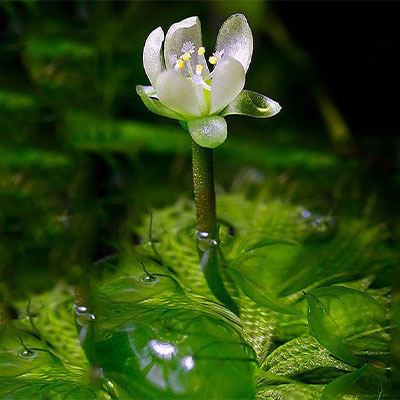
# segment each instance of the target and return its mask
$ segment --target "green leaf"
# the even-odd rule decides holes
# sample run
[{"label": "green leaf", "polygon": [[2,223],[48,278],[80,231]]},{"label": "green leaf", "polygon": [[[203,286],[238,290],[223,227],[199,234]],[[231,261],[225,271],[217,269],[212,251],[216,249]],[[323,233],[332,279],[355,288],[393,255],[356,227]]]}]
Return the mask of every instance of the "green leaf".
[{"label": "green leaf", "polygon": [[201,267],[210,289],[216,298],[220,301],[230,310],[237,315],[239,315],[239,310],[237,305],[232,299],[230,295],[226,289],[223,282],[220,269],[220,261],[218,256],[218,252],[216,247],[209,247],[203,254],[201,261]]},{"label": "green leaf", "polygon": [[[264,239],[247,247],[240,256],[234,259],[229,265],[229,272],[247,296],[257,303],[272,310],[284,313],[297,314],[302,314],[297,305],[280,295],[281,291],[285,288],[286,283],[293,274],[291,272],[296,263],[301,247],[297,242],[288,240],[276,239]],[[301,274],[303,271],[297,271]]]},{"label": "green leaf", "polygon": [[244,115],[257,118],[264,118],[271,117],[275,115],[281,110],[281,106],[275,101],[261,94],[248,90],[242,90],[239,94],[220,114],[221,116],[234,115]]},{"label": "green leaf", "polygon": [[257,393],[256,399],[259,400],[314,400],[318,399],[325,385],[317,385],[307,384],[300,382],[295,383],[284,384],[278,385],[271,385],[260,389]]},{"label": "green leaf", "polygon": [[311,291],[306,297],[308,301],[308,321],[313,336],[335,356],[352,365],[356,365],[360,358],[370,358],[376,356],[386,355],[388,351],[388,337],[385,331],[386,317],[384,307],[372,297],[363,292],[340,286],[330,286]]},{"label": "green leaf", "polygon": [[215,148],[222,144],[226,140],[227,136],[227,126],[226,122],[223,117],[217,116],[207,116],[209,117],[199,118],[193,119],[188,121],[188,128],[191,136],[195,142],[199,145],[203,147],[210,148]]},{"label": "green leaf", "polygon": [[128,298],[129,285],[126,280],[121,291],[121,280],[108,283],[100,287],[94,297],[93,310],[95,317],[82,326],[81,335],[84,347],[92,364],[101,367],[105,376],[113,382],[114,389],[118,397],[132,398],[183,399],[198,399],[221,398],[249,399],[254,397],[255,385],[254,377],[255,357],[253,351],[243,340],[236,325],[225,316],[228,312],[220,313],[221,306],[212,307],[192,300],[163,281],[147,281],[142,278],[139,284],[151,286],[152,296],[142,299],[137,297],[137,277],[132,276],[132,298]]},{"label": "green leaf", "polygon": [[100,371],[95,367],[91,368],[79,343],[73,315],[73,302],[71,290],[57,286],[52,292],[33,297],[27,311],[26,301],[21,304],[22,309],[18,310],[19,318],[2,324],[0,328],[0,399],[14,400],[36,399],[40,400],[51,399],[61,400],[66,399],[110,399],[109,393],[113,393],[111,388],[103,391],[105,382]]},{"label": "green leaf", "polygon": [[388,392],[388,380],[382,372],[369,365],[365,365],[360,369],[337,378],[327,385],[323,391],[321,396],[321,400],[336,400],[359,399],[385,399]]},{"label": "green leaf", "polygon": [[307,334],[287,342],[276,349],[270,354],[262,365],[263,369],[274,375],[293,376],[298,375],[313,370],[321,368],[327,368],[345,371],[350,371],[354,368],[331,356],[327,349],[320,345],[316,339],[310,335]]},{"label": "green leaf", "polygon": [[152,86],[148,86],[136,85],[136,91],[141,98],[144,104],[149,110],[158,115],[174,119],[181,120],[185,119],[184,117],[171,109],[165,106],[157,99],[150,97],[156,92]]}]

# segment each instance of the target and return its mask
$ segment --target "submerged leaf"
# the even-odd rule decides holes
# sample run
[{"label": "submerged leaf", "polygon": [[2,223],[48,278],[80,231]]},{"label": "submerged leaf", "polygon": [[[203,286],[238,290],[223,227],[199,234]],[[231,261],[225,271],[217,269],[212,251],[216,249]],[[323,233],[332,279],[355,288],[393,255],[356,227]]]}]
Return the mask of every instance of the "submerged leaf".
[{"label": "submerged leaf", "polygon": [[332,286],[316,289],[307,294],[308,306],[308,321],[313,336],[335,356],[352,365],[356,365],[360,357],[362,358],[386,355],[388,351],[388,338],[385,332],[386,316],[384,307],[373,298],[364,292],[340,286]]},{"label": "submerged leaf", "polygon": [[328,350],[321,346],[315,338],[307,334],[287,342],[276,349],[269,355],[261,367],[271,374],[276,375],[290,376],[297,375],[313,370],[323,368],[327,368],[345,371],[350,371],[354,368],[336,359],[329,354]]},{"label": "submerged leaf", "polygon": [[[128,278],[122,278],[102,285],[94,296],[93,311],[95,317],[81,326],[81,339],[86,352],[92,364],[101,367],[105,376],[113,382],[115,392],[119,398],[141,399],[146,398],[202,399],[215,398],[228,398],[247,399],[254,396],[254,380],[253,371],[255,363],[255,357],[253,352],[241,337],[234,317],[227,319],[228,310],[221,311],[221,306],[195,301],[185,295],[173,278],[153,272],[154,266],[149,266],[146,275],[134,273]],[[236,385],[230,384],[233,379]]]},{"label": "submerged leaf", "polygon": [[329,400],[366,399],[385,399],[388,392],[388,381],[384,374],[375,368],[368,365],[365,365],[360,369],[337,378],[327,385],[323,391],[321,396],[321,400]]},{"label": "submerged leaf", "polygon": [[297,242],[289,240],[275,239],[264,239],[247,247],[240,256],[232,261],[229,266],[229,271],[235,280],[247,296],[254,300],[258,304],[278,312],[294,314],[303,314],[296,304],[280,295],[289,280],[292,270],[301,248]]}]

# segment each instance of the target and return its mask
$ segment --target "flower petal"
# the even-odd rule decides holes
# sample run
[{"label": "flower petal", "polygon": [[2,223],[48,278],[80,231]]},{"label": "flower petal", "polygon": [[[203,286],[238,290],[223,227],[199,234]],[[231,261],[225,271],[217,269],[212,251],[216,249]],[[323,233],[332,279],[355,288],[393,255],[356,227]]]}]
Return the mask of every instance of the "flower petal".
[{"label": "flower petal", "polygon": [[179,59],[182,53],[182,48],[183,44],[189,41],[193,43],[196,50],[192,55],[196,64],[197,60],[197,50],[202,44],[201,24],[199,19],[197,16],[193,16],[173,24],[169,29],[166,35],[164,51],[165,62],[168,68],[174,68],[170,61],[170,56],[176,55]]},{"label": "flower petal", "polygon": [[141,98],[145,106],[151,111],[156,114],[166,117],[179,120],[183,120],[184,118],[183,116],[177,113],[171,109],[165,106],[157,99],[153,98],[153,94],[155,93],[155,89],[151,86],[146,86],[136,85],[136,91]]},{"label": "flower petal", "polygon": [[236,59],[242,64],[246,73],[250,64],[253,51],[253,39],[251,30],[246,18],[243,14],[234,14],[227,19],[220,28],[217,38],[216,45],[216,49],[219,51],[224,50],[224,56],[228,55]]},{"label": "flower petal", "polygon": [[242,91],[245,81],[245,72],[240,62],[233,58],[228,56],[223,58],[218,64],[214,73],[211,84],[210,105],[210,114],[214,114],[219,112],[235,99],[238,94]]},{"label": "flower petal", "polygon": [[191,136],[196,143],[200,146],[210,148],[214,148],[218,146],[224,142],[227,136],[227,126],[226,122],[223,117],[217,116],[206,116],[208,117],[193,119],[195,120],[188,121],[188,128]]},{"label": "flower petal", "polygon": [[162,72],[165,68],[164,60],[162,53],[162,44],[164,40],[164,33],[161,27],[158,27],[150,33],[145,43],[143,53],[143,63],[145,71],[152,85],[154,86],[156,81],[157,75]]},{"label": "flower petal", "polygon": [[182,115],[187,119],[191,119],[201,115],[198,101],[192,83],[179,72],[172,70],[166,70],[158,75],[156,82],[156,92],[162,104]]},{"label": "flower petal", "polygon": [[271,117],[277,114],[281,109],[279,103],[259,93],[247,90],[242,90],[238,96],[220,113],[221,116],[234,115],[244,115],[257,118],[264,118]]}]

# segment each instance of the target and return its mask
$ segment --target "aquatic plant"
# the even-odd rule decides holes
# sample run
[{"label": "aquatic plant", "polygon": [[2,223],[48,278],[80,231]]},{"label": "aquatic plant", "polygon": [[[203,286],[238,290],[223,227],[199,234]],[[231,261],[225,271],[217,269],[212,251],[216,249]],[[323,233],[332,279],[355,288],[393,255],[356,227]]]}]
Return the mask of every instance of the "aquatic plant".
[{"label": "aquatic plant", "polygon": [[197,220],[197,236],[204,274],[213,293],[231,309],[237,312],[237,308],[224,286],[219,269],[218,253],[218,229],[215,205],[213,159],[212,149],[222,144],[227,136],[227,125],[223,117],[236,114],[260,118],[272,117],[282,109],[278,103],[261,94],[244,89],[245,77],[251,61],[253,50],[253,39],[251,30],[244,14],[234,14],[223,23],[217,36],[215,53],[208,60],[214,67],[210,73],[205,56],[206,50],[203,46],[200,21],[198,17],[190,17],[171,25],[165,37],[161,26],[151,32],[146,41],[143,52],[143,64],[147,75],[152,85],[146,87],[138,85],[136,89],[148,109],[156,114],[179,120],[183,128],[191,134],[192,142],[193,180]]}]

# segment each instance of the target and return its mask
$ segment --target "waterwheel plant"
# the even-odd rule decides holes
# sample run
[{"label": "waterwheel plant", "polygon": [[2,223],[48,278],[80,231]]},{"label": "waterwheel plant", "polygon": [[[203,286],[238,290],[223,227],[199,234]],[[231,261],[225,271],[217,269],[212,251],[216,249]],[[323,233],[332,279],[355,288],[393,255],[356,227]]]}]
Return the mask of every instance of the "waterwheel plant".
[{"label": "waterwheel plant", "polygon": [[218,228],[215,201],[213,161],[213,149],[222,144],[227,138],[227,125],[224,117],[235,114],[261,118],[272,117],[282,109],[277,102],[261,94],[244,89],[246,73],[250,65],[253,51],[253,39],[251,30],[244,14],[233,14],[222,24],[217,37],[215,52],[207,59],[214,69],[210,72],[205,56],[206,50],[203,45],[200,21],[198,17],[190,17],[171,25],[165,37],[161,26],[151,32],[146,41],[143,52],[143,64],[147,75],[152,85],[146,87],[138,85],[136,89],[148,109],[157,114],[179,120],[184,130],[190,133],[192,140],[193,179],[197,220],[197,236],[204,274],[214,295],[232,310],[237,312],[238,310],[224,286],[219,269],[218,252]]},{"label": "waterwheel plant", "polygon": [[[338,400],[389,399],[389,341],[393,325],[390,321],[390,269],[396,260],[388,227],[373,214],[377,198],[359,190],[357,175],[344,160],[332,155],[328,164],[316,153],[305,153],[310,161],[302,174],[291,174],[270,168],[265,176],[260,170],[246,169],[238,174],[230,190],[218,196],[218,217],[214,190],[213,149],[223,143],[227,135],[226,115],[239,114],[260,118],[271,116],[281,110],[277,103],[260,94],[242,89],[252,53],[252,34],[244,16],[236,13],[221,26],[214,53],[207,64],[198,17],[191,17],[171,26],[165,38],[161,28],[154,30],[145,42],[143,62],[152,86],[138,86],[137,91],[146,106],[155,113],[178,120],[186,133],[179,136],[192,141],[195,202],[186,198],[139,214],[142,222],[124,217],[110,253],[88,259],[83,268],[70,262],[76,280],[64,278],[53,289],[15,299],[7,295],[7,285],[0,285],[0,399],[177,399]],[[66,118],[66,130],[79,127],[89,133],[91,140],[98,131],[101,137],[117,135],[119,126],[113,121],[91,123],[88,117],[83,124],[76,113],[73,118]],[[46,202],[34,211],[70,251],[56,227],[51,208],[56,209],[62,195],[57,195],[54,203]],[[88,212],[83,219],[78,219],[76,240],[81,244],[84,225],[95,224],[96,218]],[[53,172],[60,160],[40,152],[33,160],[45,164]],[[117,149],[112,143],[106,156],[126,171],[126,159],[133,158],[129,150],[122,161],[111,155]],[[17,193],[16,201],[9,201],[7,206],[14,212],[32,200]],[[28,193],[32,182],[28,177],[13,174],[10,186],[27,183],[23,188]],[[148,179],[141,164],[140,174],[151,183],[152,194],[158,190],[159,180]],[[116,205],[104,220],[121,208],[113,192],[106,202]],[[19,218],[3,218],[3,211],[0,218],[17,231]],[[72,209],[59,220],[68,228],[74,213]],[[70,47],[64,44],[55,48],[67,58]],[[86,161],[83,166],[89,185],[93,185]],[[121,196],[127,210],[133,197]],[[153,141],[170,133],[168,126]],[[156,124],[148,124],[148,135],[157,128]],[[249,142],[249,147],[258,157],[257,146]],[[325,201],[325,193],[334,194],[334,200]],[[46,229],[38,229],[35,234],[41,238]],[[39,187],[45,186],[41,169]],[[114,188],[122,182],[113,176]],[[68,158],[68,169],[74,161]],[[290,150],[279,157],[281,161]]]}]

